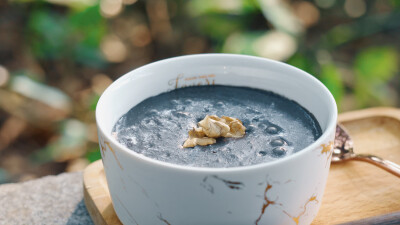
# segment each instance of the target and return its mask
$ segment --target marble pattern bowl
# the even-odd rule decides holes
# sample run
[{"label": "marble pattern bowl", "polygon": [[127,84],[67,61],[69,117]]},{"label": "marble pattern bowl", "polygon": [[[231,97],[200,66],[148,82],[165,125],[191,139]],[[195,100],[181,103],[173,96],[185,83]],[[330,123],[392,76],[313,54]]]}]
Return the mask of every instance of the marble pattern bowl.
[{"label": "marble pattern bowl", "polygon": [[[337,120],[337,108],[333,97],[326,87],[314,77],[305,72],[287,64],[262,58],[242,55],[222,54],[201,54],[172,58],[152,63],[131,71],[111,84],[101,96],[96,109],[96,117],[100,147],[107,180],[114,208],[121,222],[125,224],[290,224],[310,224],[317,213],[320,206],[329,171],[335,128]],[[304,149],[291,155],[275,161],[248,166],[225,168],[206,168],[183,166],[159,161],[149,158],[130,150],[116,141],[111,134],[113,126],[119,118],[134,106],[147,98],[174,89],[194,85],[212,85],[214,84],[250,87],[272,91],[295,101],[311,112],[319,122],[323,132],[321,137]]]}]

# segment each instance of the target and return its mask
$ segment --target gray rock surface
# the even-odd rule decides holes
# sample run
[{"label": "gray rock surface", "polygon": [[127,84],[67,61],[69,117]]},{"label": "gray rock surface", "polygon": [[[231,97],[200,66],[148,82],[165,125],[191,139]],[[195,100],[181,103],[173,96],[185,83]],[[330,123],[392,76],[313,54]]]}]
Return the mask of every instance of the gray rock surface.
[{"label": "gray rock surface", "polygon": [[16,224],[66,224],[70,225],[79,224],[91,225],[93,223],[87,210],[83,198],[82,172],[76,173],[66,173],[55,176],[49,176],[35,180],[20,183],[6,184],[0,185],[0,224],[5,224],[9,225]]}]

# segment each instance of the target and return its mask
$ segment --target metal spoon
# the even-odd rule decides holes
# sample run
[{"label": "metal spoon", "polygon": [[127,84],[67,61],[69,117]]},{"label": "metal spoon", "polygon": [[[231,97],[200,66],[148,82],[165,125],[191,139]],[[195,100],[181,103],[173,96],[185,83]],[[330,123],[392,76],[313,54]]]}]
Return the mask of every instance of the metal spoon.
[{"label": "metal spoon", "polygon": [[377,166],[389,172],[398,177],[400,177],[400,166],[392,162],[373,155],[365,154],[357,154],[353,152],[353,142],[350,136],[346,130],[342,126],[338,124],[336,128],[336,133],[333,152],[332,157],[332,161],[333,163],[345,161],[350,160],[354,160],[367,162]]}]

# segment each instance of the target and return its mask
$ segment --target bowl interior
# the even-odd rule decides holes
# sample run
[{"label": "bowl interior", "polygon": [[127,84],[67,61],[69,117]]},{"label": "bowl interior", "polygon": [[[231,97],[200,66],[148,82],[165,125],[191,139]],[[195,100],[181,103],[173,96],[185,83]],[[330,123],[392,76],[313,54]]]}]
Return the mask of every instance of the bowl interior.
[{"label": "bowl interior", "polygon": [[220,85],[241,86],[249,87],[272,91],[295,101],[311,112],[319,122],[323,133],[336,124],[337,111],[335,102],[331,94],[325,86],[312,76],[303,71],[283,63],[256,57],[240,55],[218,54],[204,54],[172,58],[152,63],[132,71],[118,79],[104,92],[99,101],[96,110],[96,118],[98,126],[105,134],[110,134],[114,125],[119,118],[137,104],[145,99],[176,88],[197,85],[211,85],[216,84]]}]

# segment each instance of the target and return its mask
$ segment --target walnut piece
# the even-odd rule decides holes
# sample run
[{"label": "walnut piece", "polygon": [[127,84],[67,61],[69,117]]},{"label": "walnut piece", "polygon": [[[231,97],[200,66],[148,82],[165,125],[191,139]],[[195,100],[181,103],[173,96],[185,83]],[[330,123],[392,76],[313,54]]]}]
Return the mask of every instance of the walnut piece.
[{"label": "walnut piece", "polygon": [[202,128],[194,128],[188,132],[189,136],[189,137],[185,142],[183,146],[185,148],[191,147],[195,147],[197,145],[205,146],[206,145],[210,145],[216,143],[216,139],[208,137],[206,137],[204,133]]},{"label": "walnut piece", "polygon": [[245,128],[240,120],[232,117],[223,116],[220,118],[214,115],[207,115],[203,120],[198,123],[199,128],[194,128],[189,131],[189,138],[185,142],[183,146],[185,148],[190,147],[194,147],[197,145],[203,145],[201,146],[210,145],[216,143],[216,138],[221,137],[226,137],[239,138],[244,136],[246,128]]},{"label": "walnut piece", "polygon": [[222,116],[222,119],[224,119],[226,124],[229,126],[230,130],[224,137],[228,137],[239,138],[243,137],[245,134],[246,127],[244,127],[243,122],[238,119],[232,117]]},{"label": "walnut piece", "polygon": [[230,127],[226,124],[224,120],[216,116],[211,116],[207,115],[203,120],[198,123],[198,124],[202,129],[203,127],[203,131],[207,137],[217,138],[223,136],[224,136],[230,131]]}]

